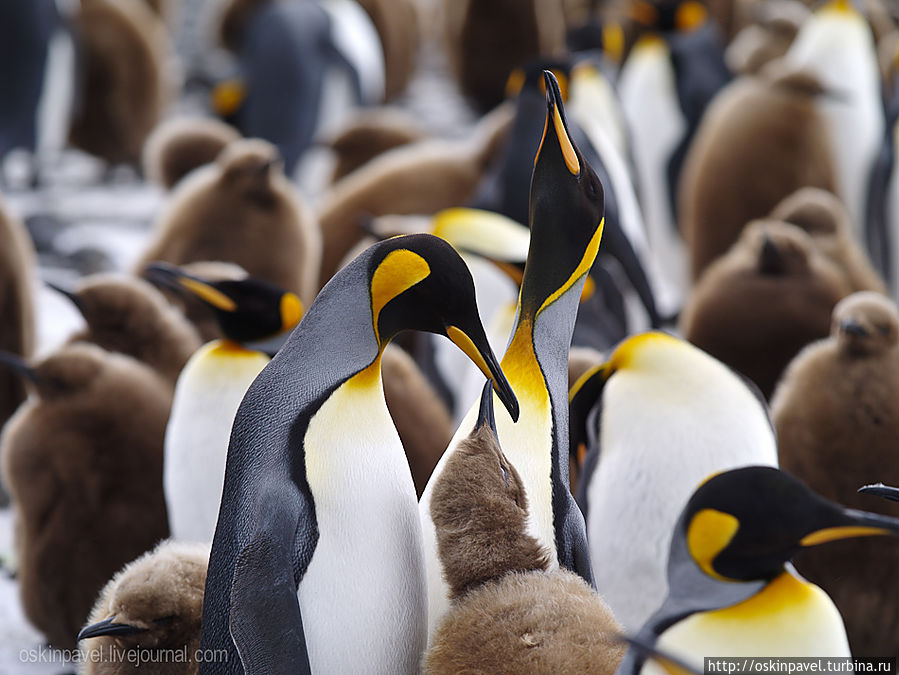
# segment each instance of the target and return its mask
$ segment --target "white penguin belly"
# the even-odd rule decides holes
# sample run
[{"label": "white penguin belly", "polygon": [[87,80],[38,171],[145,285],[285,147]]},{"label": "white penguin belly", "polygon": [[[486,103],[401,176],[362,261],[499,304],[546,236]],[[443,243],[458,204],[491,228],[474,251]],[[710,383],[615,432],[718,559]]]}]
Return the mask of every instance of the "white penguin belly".
[{"label": "white penguin belly", "polygon": [[[521,414],[518,423],[514,423],[494,393],[494,403],[497,431],[503,452],[518,472],[524,484],[529,503],[528,530],[547,550],[550,560],[549,569],[557,569],[558,565],[553,518],[551,476],[551,439],[549,435],[552,425],[550,404],[544,385],[534,381],[525,369],[504,363],[502,367],[520,403]],[[425,553],[428,591],[428,635],[430,639],[450,605],[448,594],[449,590],[438,555],[435,530],[430,514],[431,495],[436,481],[442,473],[446,463],[461,441],[469,435],[475,425],[479,406],[475,403],[460,424],[447,450],[438,463],[423,493],[419,504]]]},{"label": "white penguin belly", "polygon": [[618,372],[608,381],[603,399],[599,461],[588,489],[587,534],[597,588],[626,629],[638,630],[667,596],[667,561],[672,531],[682,509],[699,483],[715,472],[746,465],[777,465],[774,435],[758,401],[737,381],[716,388],[703,381],[699,387],[678,389],[676,382],[647,382],[641,374]]},{"label": "white penguin belly", "polygon": [[[827,657],[847,657],[851,655],[841,617],[835,605],[823,590],[787,572],[770,583],[763,591],[742,603],[726,609],[692,615],[668,629],[659,637],[658,646],[676,654],[699,669],[703,668],[703,657],[800,657],[804,656]],[[663,671],[651,662],[641,671],[646,675],[662,675]]]},{"label": "white penguin belly", "polygon": [[354,378],[338,388],[311,419],[305,439],[307,478],[314,503],[319,539],[310,563],[297,594],[313,673],[415,673],[425,646],[426,597],[422,542],[414,486],[403,448],[387,409],[380,383],[362,385]]},{"label": "white penguin belly", "polygon": [[633,135],[633,156],[637,171],[640,201],[645,219],[651,253],[664,280],[659,298],[661,305],[667,309],[681,306],[688,284],[686,249],[675,228],[668,195],[667,163],[686,130],[686,124],[678,104],[673,72],[666,45],[660,42],[634,50],[622,69],[619,87],[623,108]]},{"label": "white penguin belly", "polygon": [[183,541],[211,542],[214,534],[220,506],[230,434],[236,412],[249,386],[269,361],[267,356],[259,352],[245,350],[216,341],[206,345],[196,352],[184,367],[176,386],[172,409],[166,431],[164,463],[164,489],[172,538]]}]

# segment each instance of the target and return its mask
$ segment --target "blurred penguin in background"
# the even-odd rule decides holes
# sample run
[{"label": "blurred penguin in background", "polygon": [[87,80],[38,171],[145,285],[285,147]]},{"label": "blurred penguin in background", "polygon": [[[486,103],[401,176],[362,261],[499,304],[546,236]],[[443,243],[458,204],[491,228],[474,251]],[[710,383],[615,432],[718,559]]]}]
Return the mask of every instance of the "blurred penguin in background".
[{"label": "blurred penguin in background", "polygon": [[[109,658],[115,651],[140,652],[145,658],[139,670],[146,675],[195,675],[199,665],[196,656],[199,646],[202,604],[209,554],[208,546],[167,541],[161,543],[152,551],[129,563],[104,586],[88,619],[88,625],[81,629],[78,639],[86,653],[83,659],[82,675],[117,675],[135,672],[135,664],[126,658]],[[182,652],[187,656],[182,662],[172,658],[172,654]]]},{"label": "blurred penguin in background", "polygon": [[[0,318],[0,349],[27,358],[31,357],[35,344],[35,312],[32,286],[35,262],[35,254],[29,235],[18,219],[8,212],[0,198]],[[23,379],[14,373],[4,369],[0,374],[0,428],[26,397]],[[4,501],[0,490],[0,501]]]},{"label": "blurred penguin in background", "polygon": [[836,192],[846,205],[855,227],[855,237],[864,243],[865,205],[868,188],[869,173],[880,148],[885,122],[880,92],[881,88],[877,56],[872,31],[865,16],[852,0],[827,0],[805,22],[785,58],[787,62],[815,73],[824,88],[835,95],[830,99],[818,99],[818,105],[827,125],[837,178]]},{"label": "blurred penguin in background", "polygon": [[709,108],[687,157],[680,185],[679,223],[689,249],[691,275],[695,283],[707,266],[726,251],[737,240],[744,225],[752,219],[767,216],[780,200],[802,187],[813,186],[834,192],[836,184],[834,160],[831,154],[828,128],[815,103],[825,91],[816,77],[809,72],[789,68],[779,62],[766,67],[759,77],[740,78],[725,89]]},{"label": "blurred penguin in background", "polygon": [[80,87],[68,137],[72,145],[113,165],[121,163],[138,164],[145,140],[159,120],[171,94],[167,71],[172,48],[164,25],[157,15],[141,0],[83,0],[73,18],[73,29],[77,45]]},{"label": "blurred penguin in background", "polygon": [[303,0],[229,0],[221,12],[220,41],[237,59],[238,74],[236,80],[224,80],[213,93],[213,101],[219,113],[231,119],[244,136],[264,138],[275,145],[284,161],[286,174],[292,175],[301,157],[315,139],[338,127],[354,107],[382,103],[385,92],[384,54],[376,28],[366,11],[355,0],[337,0],[326,2]]},{"label": "blurred penguin in background", "polygon": [[72,648],[100,589],[116,571],[169,535],[162,486],[163,437],[172,399],[172,388],[148,368],[130,357],[105,351],[91,344],[67,345],[32,366],[11,354],[2,354],[3,365],[28,380],[33,393],[0,434],[0,468],[14,508],[19,587],[25,616],[55,647]]},{"label": "blurred penguin in background", "polygon": [[560,56],[565,50],[565,29],[561,0],[444,0],[443,5],[445,31],[444,38],[449,62],[460,91],[479,112],[490,110],[503,101],[506,83],[513,70],[534,58]]},{"label": "blurred penguin in background", "polygon": [[149,262],[159,260],[178,265],[198,261],[220,261],[236,263],[250,274],[270,281],[299,295],[305,304],[315,296],[321,243],[320,234],[313,217],[297,191],[283,174],[275,148],[263,140],[248,139],[234,142],[226,146],[215,162],[194,172],[173,191],[166,206],[158,216],[150,242],[138,264],[139,270]]},{"label": "blurred penguin in background", "polygon": [[811,12],[800,0],[779,0],[778,2],[752,3],[752,20],[736,34],[728,46],[725,55],[725,59],[732,71],[741,75],[756,74],[769,62],[783,57],[788,51],[800,28]]},{"label": "blurred penguin in background", "polygon": [[171,190],[186,175],[196,168],[213,162],[228,144],[239,139],[241,135],[232,127],[214,118],[190,117],[175,117],[160,123],[148,137],[142,151],[142,162],[144,173],[148,180],[165,190]]},{"label": "blurred penguin in background", "polygon": [[69,298],[84,318],[87,326],[69,337],[69,342],[91,342],[109,351],[123,353],[144,363],[173,385],[188,359],[201,345],[199,336],[191,324],[176,308],[172,307],[158,291],[145,281],[127,275],[113,274],[97,274],[83,278],[73,292],[51,284],[51,287]]},{"label": "blurred penguin in background", "polygon": [[[776,426],[781,466],[824,496],[856,508],[868,508],[899,517],[899,504],[874,500],[855,493],[859,485],[881,477],[894,481],[899,474],[899,457],[895,454],[899,436],[899,311],[894,303],[879,293],[863,292],[849,296],[835,306],[830,337],[807,346],[790,364],[772,400],[772,416]],[[800,556],[796,561],[799,572],[830,594],[843,617],[853,654],[899,654],[899,587],[894,572],[899,561],[899,552],[876,541],[856,540],[836,543],[811,555]]]},{"label": "blurred penguin in background", "polygon": [[666,284],[677,292],[678,305],[682,302],[688,286],[683,242],[675,224],[676,208],[679,198],[677,190],[685,157],[707,106],[731,76],[725,63],[723,43],[718,28],[709,17],[708,7],[699,0],[634,0],[625,5],[625,10],[634,20],[641,35],[622,66],[619,83],[623,108],[632,132],[633,154],[650,246]]},{"label": "blurred penguin in background", "polygon": [[833,306],[852,291],[852,286],[841,268],[816,248],[813,238],[798,227],[777,221],[757,221],[747,225],[740,237],[728,252],[705,270],[680,318],[680,329],[685,338],[752,380],[768,399],[786,366],[805,345],[828,335]]},{"label": "blurred penguin in background", "polygon": [[855,237],[851,219],[843,203],[833,193],[817,188],[807,187],[800,189],[780,202],[772,211],[769,218],[794,224],[806,231],[821,252],[842,268],[854,291],[868,290],[886,293],[885,284],[873,267],[862,246]]},{"label": "blurred penguin in background", "polygon": [[415,0],[356,0],[368,14],[378,33],[384,57],[384,82],[385,96],[387,100],[395,99],[404,92],[416,69],[421,38],[419,1]]}]

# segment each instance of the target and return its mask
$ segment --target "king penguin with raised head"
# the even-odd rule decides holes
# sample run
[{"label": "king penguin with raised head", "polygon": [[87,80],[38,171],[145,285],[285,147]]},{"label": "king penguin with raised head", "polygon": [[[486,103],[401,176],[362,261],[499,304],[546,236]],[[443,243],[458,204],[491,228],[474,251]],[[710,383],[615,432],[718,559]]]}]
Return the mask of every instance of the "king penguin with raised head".
[{"label": "king penguin with raised head", "polygon": [[[602,234],[604,205],[602,184],[570,139],[558,85],[552,74],[546,72],[547,112],[543,137],[536,156],[530,194],[530,219],[531,241],[520,292],[517,320],[502,365],[521,403],[520,423],[500,412],[496,421],[500,443],[520,473],[531,507],[526,530],[550,553],[549,570],[561,566],[576,572],[592,583],[583,518],[569,491],[567,379],[568,351],[585,277],[597,255]],[[435,469],[420,502],[428,574],[429,632],[449,607],[449,592],[438,556],[436,536],[430,512],[430,502],[434,484],[449,459],[473,426],[479,406],[474,405],[461,423],[452,442]]]},{"label": "king penguin with raised head", "polygon": [[424,564],[415,490],[403,448],[385,403],[380,371],[381,355],[388,342],[402,330],[422,330],[446,335],[477,363],[494,384],[512,419],[518,419],[518,403],[490,348],[478,314],[472,277],[452,246],[431,235],[408,235],[379,242],[360,254],[324,287],[290,338],[250,387],[236,415],[229,446],[221,508],[213,542],[204,603],[202,648],[227,650],[228,659],[205,665],[200,672],[294,673],[299,672],[416,673],[425,643],[426,597]]},{"label": "king penguin with raised head", "polygon": [[198,298],[212,308],[224,338],[211,341],[202,347],[190,358],[178,379],[166,432],[163,480],[172,539],[209,543],[213,537],[220,504],[230,430],[240,403],[250,385],[270,360],[268,354],[255,348],[254,343],[272,338],[286,339],[287,333],[295,327],[302,315],[302,304],[295,294],[258,278],[216,281],[190,274],[186,270],[163,263],[153,263],[144,270],[144,275],[152,281]]},{"label": "king penguin with raised head", "polygon": [[[658,610],[647,622],[636,637],[682,657],[687,664],[701,667],[703,657],[846,657],[851,656],[840,614],[828,596],[819,588],[798,576],[788,561],[801,550],[833,541],[855,537],[899,534],[899,519],[846,508],[819,496],[795,478],[773,467],[750,466],[712,476],[697,489],[683,510],[672,535],[668,566],[668,596]],[[644,659],[630,650],[616,672],[620,675],[638,673]]]}]

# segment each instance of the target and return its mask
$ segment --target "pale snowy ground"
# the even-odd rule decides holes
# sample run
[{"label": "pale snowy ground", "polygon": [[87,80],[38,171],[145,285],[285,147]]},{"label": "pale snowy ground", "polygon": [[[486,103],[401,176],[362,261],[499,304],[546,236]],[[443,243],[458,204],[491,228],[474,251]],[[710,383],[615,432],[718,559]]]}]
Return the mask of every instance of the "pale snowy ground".
[{"label": "pale snowy ground", "polygon": [[[159,191],[125,170],[109,182],[100,181],[101,167],[89,157],[70,150],[46,168],[46,185],[35,192],[16,185],[21,165],[14,157],[2,168],[8,181],[3,196],[8,208],[22,219],[29,220],[29,228],[39,250],[39,268],[35,284],[39,355],[49,353],[81,324],[81,317],[66,299],[43,285],[47,281],[69,286],[84,274],[103,271],[129,271],[148,237],[152,221],[165,198]],[[9,510],[0,508],[0,675],[55,675],[74,672],[78,667],[46,648],[42,635],[28,624],[22,613],[16,584],[10,573],[15,564],[12,546],[12,517]],[[460,137],[475,120],[450,81],[443,56],[433,43],[422,48],[419,70],[399,105],[413,113],[420,122],[437,136]],[[428,12],[433,10],[434,0],[422,0]],[[215,0],[188,0],[194,5]],[[191,108],[183,102],[179,108]],[[307,195],[313,202],[316,195]]]}]

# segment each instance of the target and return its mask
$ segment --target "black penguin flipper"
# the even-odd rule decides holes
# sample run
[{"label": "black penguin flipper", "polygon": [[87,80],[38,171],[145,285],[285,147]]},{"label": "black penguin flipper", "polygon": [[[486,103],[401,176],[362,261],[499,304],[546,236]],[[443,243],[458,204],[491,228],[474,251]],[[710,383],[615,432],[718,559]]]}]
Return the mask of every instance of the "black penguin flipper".
[{"label": "black penguin flipper", "polygon": [[297,588],[317,542],[317,529],[303,526],[311,520],[303,511],[310,505],[301,492],[291,483],[279,492],[272,490],[268,499],[263,498],[259,526],[237,554],[230,596],[229,630],[247,675],[281,672],[311,673],[301,614],[296,594]]},{"label": "black penguin flipper", "polygon": [[602,248],[604,253],[613,257],[618,261],[628,280],[640,299],[646,311],[652,328],[657,328],[661,326],[662,320],[658,312],[654,293],[651,287],[642,262],[618,222],[616,212],[616,220],[612,222],[607,218],[603,233]]},{"label": "black penguin flipper", "polygon": [[568,506],[561,529],[562,536],[557,545],[560,565],[579,575],[591,588],[596,589],[596,584],[592,569],[592,563],[587,539],[585,518],[570,492],[566,492],[563,497]]},{"label": "black penguin flipper", "polygon": [[888,133],[871,169],[867,193],[865,233],[868,254],[880,274],[887,280],[891,279],[892,266],[890,242],[890,234],[887,213],[889,197],[888,193],[895,161],[892,139],[892,124],[888,129]]}]

